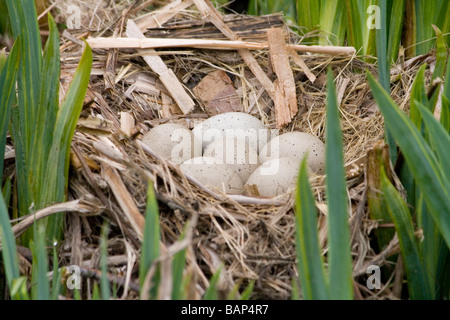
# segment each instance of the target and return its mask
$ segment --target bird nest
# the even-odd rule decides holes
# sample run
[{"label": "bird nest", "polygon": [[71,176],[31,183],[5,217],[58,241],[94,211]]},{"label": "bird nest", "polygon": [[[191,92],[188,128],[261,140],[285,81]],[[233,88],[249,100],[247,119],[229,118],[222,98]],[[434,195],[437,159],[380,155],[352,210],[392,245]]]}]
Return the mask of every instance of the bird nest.
[{"label": "bird nest", "polygon": [[[119,283],[121,297],[129,299],[137,296],[137,279],[148,184],[154,187],[159,206],[160,216],[162,277],[160,299],[170,292],[170,262],[177,251],[187,248],[185,273],[191,280],[186,294],[189,299],[199,299],[209,285],[209,278],[222,266],[218,288],[224,296],[237,288],[240,293],[251,280],[255,281],[252,299],[288,299],[292,293],[293,279],[298,279],[295,245],[295,195],[290,193],[271,198],[238,195],[230,196],[208,189],[184,174],[177,165],[165,160],[141,143],[142,136],[153,127],[166,122],[179,123],[190,128],[213,114],[228,111],[247,112],[262,120],[268,128],[277,128],[276,107],[271,96],[243,57],[242,50],[250,52],[257,64],[273,83],[278,77],[268,48],[223,50],[198,46],[172,47],[150,49],[94,47],[92,72],[84,107],[73,139],[69,185],[69,199],[96,198],[101,205],[89,215],[66,214],[66,233],[61,255],[66,263],[78,265],[89,275],[89,270],[99,269],[99,242],[100,228],[105,218],[109,220],[108,264],[111,280]],[[303,68],[290,60],[298,111],[286,124],[279,126],[280,132],[299,131],[310,133],[324,141],[326,96],[326,71],[329,66],[334,73],[340,111],[350,210],[349,215],[356,294],[361,298],[375,297],[379,294],[365,288],[366,266],[375,263],[382,266],[388,256],[399,251],[395,242],[384,252],[376,251],[371,244],[371,236],[378,223],[369,218],[367,206],[365,168],[367,152],[383,138],[383,119],[371,95],[365,76],[365,69],[376,75],[376,69],[368,57],[307,52],[298,56],[304,63]],[[61,91],[66,90],[83,51],[81,38],[126,37],[127,19],[132,19],[142,27],[147,38],[222,40],[229,38],[190,1],[174,1],[186,5],[167,11],[163,6],[148,12],[119,2],[113,10],[106,5],[93,13],[90,1],[84,0],[77,3],[82,8],[81,27],[63,32],[61,52]],[[243,41],[265,42],[269,28],[281,28],[286,44],[306,44],[310,35],[298,35],[286,26],[280,14],[260,17],[233,14],[218,17]],[[161,79],[161,75],[149,66],[143,56],[158,57],[174,75],[187,95],[195,104],[185,114]],[[392,90],[393,99],[405,110],[408,106],[408,97],[416,67],[412,62],[392,71],[396,78]],[[320,243],[325,256],[327,249],[327,233],[324,176],[313,176],[311,180],[317,204]],[[213,101],[201,97],[200,81],[217,75],[226,80],[229,91]],[[53,9],[57,21],[64,22],[68,14],[62,4]],[[179,241],[184,231],[186,240]]]}]

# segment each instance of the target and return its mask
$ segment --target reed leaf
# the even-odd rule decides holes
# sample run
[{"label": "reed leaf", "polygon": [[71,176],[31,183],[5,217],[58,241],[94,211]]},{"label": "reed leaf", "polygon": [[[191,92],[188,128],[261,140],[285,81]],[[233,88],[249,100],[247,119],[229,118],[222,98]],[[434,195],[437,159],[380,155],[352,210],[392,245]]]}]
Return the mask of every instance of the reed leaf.
[{"label": "reed leaf", "polygon": [[315,202],[308,179],[306,156],[301,163],[297,186],[295,207],[296,215],[296,249],[302,294],[304,299],[309,300],[318,299],[325,300],[330,298],[330,296],[325,278],[324,268],[318,239],[317,224],[317,211],[315,206]]},{"label": "reed leaf", "polygon": [[436,120],[431,112],[424,105],[419,102],[415,102],[417,106],[425,125],[425,127],[428,133],[427,137],[437,156],[439,163],[441,166],[443,173],[446,177],[447,181],[450,181],[450,136],[445,130],[441,124]]},{"label": "reed leaf", "polygon": [[414,229],[410,214],[406,204],[398,193],[398,192],[388,179],[383,168],[381,171],[381,184],[384,197],[390,215],[394,222],[398,237],[406,274],[408,281],[408,290],[411,299],[432,299],[432,295],[429,287],[427,278],[421,262],[416,239],[414,233]]},{"label": "reed leaf", "polygon": [[218,298],[217,289],[216,287],[220,277],[223,267],[223,265],[219,265],[221,266],[215,271],[210,280],[209,285],[204,295],[203,300],[217,300]]},{"label": "reed leaf", "polygon": [[[384,89],[388,92],[390,92],[390,59],[388,55],[388,46],[387,13],[387,0],[379,0],[380,20],[381,18],[380,25],[383,26],[376,30],[376,42],[377,60],[379,75],[379,79],[380,83]],[[385,127],[385,139],[389,147],[389,155],[392,163],[395,164],[397,159],[397,150],[395,142],[388,128]]]},{"label": "reed leaf", "polygon": [[[185,248],[175,254],[173,259],[172,266],[172,300],[181,300],[184,298],[183,277],[183,273],[186,263],[186,255],[187,249]],[[183,232],[180,236],[179,241],[181,241],[185,238],[185,234],[188,224],[187,224]]]},{"label": "reed leaf", "polygon": [[328,254],[330,295],[330,299],[353,299],[353,291],[352,264],[350,245],[350,233],[348,221],[348,200],[343,155],[343,151],[342,134],[340,126],[339,111],[335,86],[333,80],[331,70],[328,70],[327,79],[327,87],[326,130],[326,177],[328,216],[329,250]]},{"label": "reed leaf", "polygon": [[4,267],[6,278],[7,284],[12,296],[13,296],[12,289],[14,280],[19,278],[20,274],[17,253],[15,238],[13,234],[9,216],[8,211],[5,205],[2,195],[0,193],[0,234],[2,258],[2,263]]},{"label": "reed leaf", "polygon": [[296,0],[297,22],[300,27],[305,27],[307,31],[310,31],[318,28],[320,21],[320,1],[314,0]]},{"label": "reed leaf", "polygon": [[392,0],[388,2],[388,8],[390,8],[390,14],[387,15],[389,18],[388,45],[387,52],[388,63],[395,63],[397,60],[400,42],[401,42],[402,29],[403,25],[403,19],[405,7],[405,0]]},{"label": "reed leaf", "polygon": [[[145,216],[146,217],[145,222],[144,233],[141,254],[139,274],[140,285],[142,287],[149,269],[160,254],[160,230],[159,211],[157,201],[154,193],[152,181],[148,181],[147,200],[147,204]],[[157,283],[154,287],[158,287]]]},{"label": "reed leaf", "polygon": [[[48,155],[41,155],[49,158],[46,163],[44,179],[42,186],[45,186],[39,196],[41,204],[46,204],[54,202],[62,202],[66,199],[67,186],[68,182],[70,146],[78,119],[81,112],[89,80],[92,62],[92,52],[87,43],[76,71],[65,98],[58,110],[53,131],[53,135],[52,144]],[[49,239],[57,239],[61,238],[63,214],[60,213],[52,216],[47,229],[47,234]]]},{"label": "reed leaf", "polygon": [[47,277],[48,267],[48,258],[46,250],[45,241],[45,228],[41,226],[36,222],[33,227],[34,227],[34,241],[32,241],[30,245],[32,253],[32,277],[31,296],[33,300],[50,300],[50,288],[49,281]]},{"label": "reed leaf", "polygon": [[344,44],[346,27],[345,26],[345,7],[344,0],[338,0],[334,1],[322,1],[320,19],[320,29],[324,31],[328,35],[333,35],[326,38],[322,37],[319,38],[319,44],[322,45],[330,45],[330,44],[339,46]]},{"label": "reed leaf", "polygon": [[420,113],[416,104],[418,102],[428,106],[428,100],[425,87],[424,76],[426,68],[426,64],[423,64],[418,71],[414,80],[411,92],[410,103],[410,119],[419,130],[421,130],[421,125],[422,121],[421,118]]},{"label": "reed leaf", "polygon": [[[7,59],[3,59],[2,67],[0,69],[0,88],[3,88],[0,91],[0,155],[4,155],[5,151],[6,136],[8,128],[11,107],[15,98],[15,87],[17,75],[17,70],[19,69],[20,57],[21,40],[19,35]],[[0,162],[0,184],[3,180],[3,158]]]},{"label": "reed leaf", "polygon": [[62,273],[58,266],[58,257],[56,247],[56,242],[53,247],[53,270],[52,287],[51,300],[57,300],[60,293],[61,285]]},{"label": "reed leaf", "polygon": [[48,14],[49,36],[45,46],[43,54],[40,93],[37,117],[35,128],[35,134],[32,142],[31,163],[32,173],[34,177],[33,192],[36,196],[36,208],[41,209],[45,204],[41,195],[44,192],[45,168],[48,157],[42,155],[49,155],[52,143],[53,131],[54,126],[59,104],[59,89],[60,67],[59,38],[59,33],[55,22],[50,14]]},{"label": "reed leaf", "polygon": [[102,300],[110,300],[111,291],[110,284],[107,276],[108,272],[108,264],[107,260],[108,254],[108,237],[109,229],[108,224],[106,220],[102,227],[101,233],[100,254],[100,266],[101,270],[100,287],[101,296]]},{"label": "reed leaf", "polygon": [[379,108],[383,114],[385,123],[392,133],[402,151],[409,168],[418,186],[422,192],[428,208],[448,245],[450,246],[450,182],[447,180],[442,172],[442,168],[438,162],[433,152],[410,119],[405,116],[392,99],[368,71],[367,75],[372,92]]}]

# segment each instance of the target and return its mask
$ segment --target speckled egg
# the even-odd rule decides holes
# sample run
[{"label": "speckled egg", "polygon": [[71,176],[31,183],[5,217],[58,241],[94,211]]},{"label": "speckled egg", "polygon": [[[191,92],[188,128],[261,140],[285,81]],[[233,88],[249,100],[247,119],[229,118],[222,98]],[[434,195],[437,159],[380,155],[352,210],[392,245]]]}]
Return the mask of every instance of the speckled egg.
[{"label": "speckled egg", "polygon": [[249,114],[241,112],[228,112],[211,117],[204,121],[194,127],[193,132],[195,137],[202,141],[203,151],[207,145],[213,142],[215,138],[235,136],[240,137],[245,137],[252,148],[259,151],[270,139],[270,130],[266,128],[261,120]]},{"label": "speckled egg", "polygon": [[299,159],[301,161],[304,155],[308,152],[308,166],[317,174],[323,174],[325,167],[325,145],[320,139],[310,134],[302,132],[288,132],[275,137],[261,149],[259,156],[260,162],[263,163],[271,159],[285,157],[291,157]]},{"label": "speckled egg", "polygon": [[275,158],[265,162],[254,171],[245,184],[248,189],[256,190],[259,194],[259,196],[266,197],[274,197],[289,191],[295,189],[300,165],[300,160],[292,157],[284,157],[280,158]]},{"label": "speckled egg", "polygon": [[203,156],[212,157],[216,160],[216,163],[231,165],[244,183],[249,177],[256,169],[260,164],[257,152],[244,139],[240,139],[237,137],[226,137],[217,139],[206,147]]},{"label": "speckled egg", "polygon": [[179,124],[170,123],[166,123],[154,127],[148,132],[144,136],[142,140],[145,143],[155,152],[162,157],[172,161],[177,164],[180,164],[187,160],[197,156],[201,156],[201,146],[199,141],[196,145],[193,133],[187,128]]},{"label": "speckled egg", "polygon": [[243,192],[243,184],[239,176],[233,168],[232,166],[225,164],[217,164],[215,159],[211,157],[196,157],[186,161],[179,166],[185,172],[191,175],[207,187],[218,190],[225,193],[239,194]]}]

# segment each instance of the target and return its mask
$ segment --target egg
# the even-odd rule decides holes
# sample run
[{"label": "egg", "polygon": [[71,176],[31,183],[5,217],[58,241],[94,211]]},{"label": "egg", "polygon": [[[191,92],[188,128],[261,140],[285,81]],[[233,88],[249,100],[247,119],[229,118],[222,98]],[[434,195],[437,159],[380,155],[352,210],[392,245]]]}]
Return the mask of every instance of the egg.
[{"label": "egg", "polygon": [[223,137],[217,139],[206,147],[203,156],[215,158],[217,164],[225,164],[230,165],[234,169],[244,183],[260,164],[256,150],[250,146],[250,144],[243,139],[236,137]]},{"label": "egg", "polygon": [[254,190],[256,189],[259,195],[263,197],[274,197],[292,190],[296,188],[298,174],[301,160],[291,157],[283,157],[281,158],[277,158],[271,159],[265,162],[254,171],[245,184],[247,189]]},{"label": "egg", "polygon": [[217,138],[226,136],[229,137],[235,136],[240,137],[245,137],[252,148],[258,151],[270,140],[270,130],[266,128],[261,120],[249,114],[242,112],[227,112],[229,113],[218,114],[207,119],[194,127],[193,132],[195,137],[202,141],[203,151],[208,144],[212,143]]},{"label": "egg", "polygon": [[239,194],[243,192],[243,184],[239,176],[231,166],[226,164],[217,164],[215,159],[211,157],[195,157],[184,162],[180,165],[180,169],[196,178],[201,183],[207,187],[214,189],[217,189],[224,193],[228,193]]},{"label": "egg", "polygon": [[144,135],[142,141],[149,146],[152,150],[165,159],[170,160],[177,164],[180,164],[189,159],[197,156],[201,156],[202,151],[200,142],[195,140],[193,133],[187,128],[179,124],[171,123],[166,123],[154,127]]},{"label": "egg", "polygon": [[261,149],[259,156],[260,162],[263,163],[271,159],[285,157],[292,157],[301,160],[308,151],[308,166],[317,174],[323,174],[325,165],[325,145],[320,139],[310,134],[302,132],[288,132],[275,137]]}]

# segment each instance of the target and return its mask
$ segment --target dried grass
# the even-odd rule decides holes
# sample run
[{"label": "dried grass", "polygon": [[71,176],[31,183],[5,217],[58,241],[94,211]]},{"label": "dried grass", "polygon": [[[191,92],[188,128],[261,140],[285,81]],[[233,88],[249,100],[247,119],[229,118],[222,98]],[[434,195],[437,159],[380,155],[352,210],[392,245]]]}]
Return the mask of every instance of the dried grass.
[{"label": "dried grass", "polygon": [[[215,70],[224,70],[232,77],[244,112],[249,112],[258,117],[269,127],[275,128],[273,102],[236,51],[173,48],[157,51],[168,68],[172,69],[196,103],[193,114],[183,115],[173,102],[162,84],[134,50],[94,50],[93,72],[83,112],[73,140],[73,151],[69,198],[74,200],[91,194],[105,207],[102,216],[89,217],[67,214],[66,236],[61,251],[64,262],[78,264],[86,268],[98,269],[99,236],[102,217],[109,219],[112,225],[109,241],[109,264],[111,272],[127,281],[119,296],[125,300],[138,297],[131,289],[136,282],[141,237],[124,211],[126,207],[112,190],[104,171],[114,169],[126,188],[125,192],[142,215],[145,211],[147,179],[153,180],[160,206],[162,246],[167,248],[176,243],[186,223],[198,215],[188,247],[186,273],[191,275],[194,282],[190,291],[190,298],[199,298],[208,284],[208,280],[222,262],[225,266],[219,286],[227,293],[239,282],[242,288],[252,279],[257,281],[252,299],[286,299],[290,297],[292,278],[298,276],[295,251],[294,194],[284,195],[267,203],[259,204],[251,198],[227,197],[200,188],[175,166],[144,150],[138,141],[152,126],[168,121],[177,122],[191,127],[208,116],[191,90],[205,75]],[[376,67],[355,57],[333,57],[317,54],[302,54],[301,58],[317,79],[312,84],[301,70],[292,62],[299,112],[281,132],[297,130],[310,133],[324,140],[325,106],[325,71],[330,65],[335,73],[341,113],[350,202],[352,210],[350,217],[357,298],[366,299],[381,299],[390,296],[389,282],[381,295],[365,289],[365,266],[375,261],[382,266],[398,244],[393,243],[385,253],[375,252],[371,245],[371,232],[378,224],[368,218],[364,172],[365,156],[369,148],[383,137],[383,120],[373,101],[364,74],[365,69],[376,74]],[[62,91],[67,86],[81,55],[81,46],[66,39],[88,35],[105,37],[124,33],[122,12],[129,10],[129,18],[140,16],[145,12],[133,12],[130,1],[72,0],[82,8],[82,28],[70,31],[62,46]],[[196,35],[195,29],[188,33],[189,25],[199,29],[204,23],[194,6],[176,15],[160,28],[150,29],[149,34],[163,32],[176,34],[182,25],[184,37]],[[249,40],[258,41],[262,35],[257,27],[249,31],[246,21],[265,29],[267,20],[282,26],[282,17],[275,15],[266,19],[242,16],[229,16]],[[323,175],[312,178],[319,211],[319,225],[321,245],[326,254],[326,222],[327,207],[324,198]],[[409,92],[417,67],[411,66],[401,70],[401,80],[394,83],[393,98],[406,110]],[[274,73],[271,69],[267,50],[251,51],[259,65],[273,81]],[[136,120],[130,135],[125,135],[121,127],[121,112],[128,112]],[[67,5],[59,0],[53,12],[59,22],[67,19]],[[288,42],[296,45],[301,38],[291,31]]]}]

